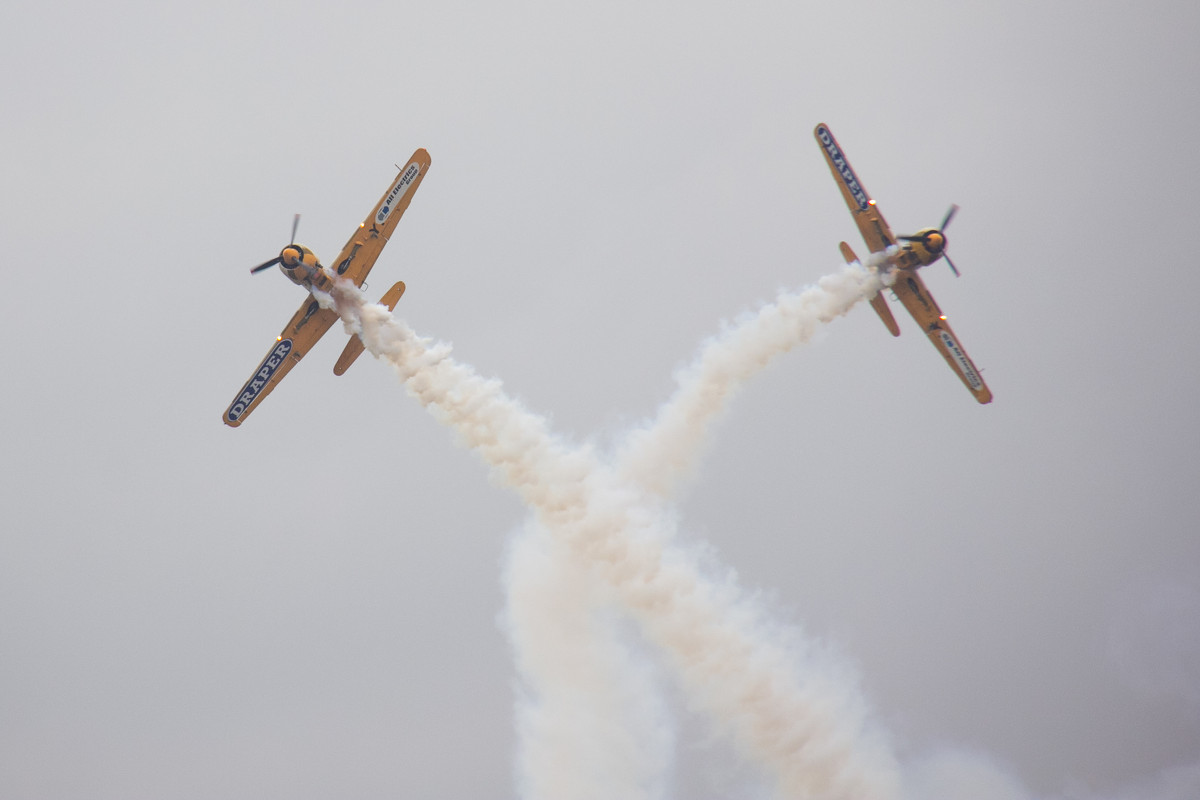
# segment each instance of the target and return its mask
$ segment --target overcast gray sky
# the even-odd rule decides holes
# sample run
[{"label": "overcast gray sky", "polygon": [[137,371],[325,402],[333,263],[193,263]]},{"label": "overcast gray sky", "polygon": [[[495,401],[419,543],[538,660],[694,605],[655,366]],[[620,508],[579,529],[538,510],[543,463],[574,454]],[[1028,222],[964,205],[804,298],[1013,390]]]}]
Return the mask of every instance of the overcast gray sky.
[{"label": "overcast gray sky", "polygon": [[[0,238],[6,265],[0,564],[0,795],[17,798],[515,797],[514,659],[503,627],[505,554],[529,512],[369,355],[340,379],[330,370],[346,338],[336,327],[236,431],[219,418],[303,296],[275,271],[251,277],[246,269],[276,254],[301,211],[300,241],[330,261],[417,146],[430,151],[434,164],[369,281],[373,297],[400,278],[409,286],[396,312],[419,332],[453,343],[456,359],[493,378],[570,440],[610,447],[672,393],[673,374],[724,321],[840,268],[839,239],[864,249],[810,131],[826,121],[897,233],[937,224],[951,202],[962,205],[948,236],[961,279],[939,264],[923,275],[997,398],[979,407],[905,315],[894,340],[865,305],[766,369],[734,401],[677,509],[682,540],[710,548],[779,622],[832,647],[856,668],[865,698],[907,768],[956,752],[992,765],[963,794],[1047,798],[1194,797],[1200,790],[1200,518],[1195,229],[1200,13],[1191,2],[774,3],[426,4],[14,2],[1,9]],[[753,796],[762,779],[694,714],[667,675],[660,689],[676,728],[667,797]]]}]

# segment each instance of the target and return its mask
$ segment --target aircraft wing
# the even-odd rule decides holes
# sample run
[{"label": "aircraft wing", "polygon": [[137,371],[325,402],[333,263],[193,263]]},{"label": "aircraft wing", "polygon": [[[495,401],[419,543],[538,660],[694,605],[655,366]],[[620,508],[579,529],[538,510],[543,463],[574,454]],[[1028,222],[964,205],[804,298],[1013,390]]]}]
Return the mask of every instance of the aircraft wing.
[{"label": "aircraft wing", "polygon": [[291,369],[338,319],[337,313],[330,309],[321,308],[311,292],[284,329],[259,367],[235,398],[223,415],[224,424],[237,427],[273,389]]},{"label": "aircraft wing", "polygon": [[931,341],[980,404],[991,403],[992,395],[974,364],[961,346],[933,297],[929,293],[920,277],[913,271],[902,271],[892,288],[896,296],[920,325]]},{"label": "aircraft wing", "polygon": [[872,253],[880,252],[897,242],[888,225],[856,176],[844,154],[826,125],[817,124],[814,134],[865,242]]},{"label": "aircraft wing", "polygon": [[350,280],[357,286],[361,286],[410,203],[431,162],[429,154],[422,148],[415,152],[369,215],[352,236],[334,262],[336,273]]}]

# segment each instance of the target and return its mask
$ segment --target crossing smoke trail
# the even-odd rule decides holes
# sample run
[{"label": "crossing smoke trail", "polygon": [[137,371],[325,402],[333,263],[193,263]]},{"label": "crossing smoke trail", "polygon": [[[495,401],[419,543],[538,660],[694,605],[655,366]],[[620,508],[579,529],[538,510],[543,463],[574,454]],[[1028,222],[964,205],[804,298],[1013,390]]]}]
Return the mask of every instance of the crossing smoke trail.
[{"label": "crossing smoke trail", "polygon": [[[575,561],[531,526],[513,545],[509,560],[507,620],[517,668],[532,694],[517,706],[518,724],[522,731],[519,761],[529,797],[587,797],[604,786],[620,797],[662,796],[672,739],[659,696],[639,661],[594,599],[582,594],[589,585]],[[858,271],[822,280],[819,292],[785,295],[705,342],[691,366],[677,374],[678,390],[653,422],[631,432],[618,461],[624,478],[651,494],[664,495],[694,468],[712,421],[724,408],[736,389],[775,354],[801,343],[860,296],[874,290],[872,272]]]},{"label": "crossing smoke trail", "polygon": [[[673,739],[658,690],[648,678],[645,660],[639,660],[599,603],[584,593],[590,585],[577,563],[532,525],[514,543],[510,552],[506,619],[518,672],[529,687],[517,709],[521,745],[518,757],[528,797],[586,797],[607,795],[633,798],[665,796]],[[678,390],[660,409],[657,419],[630,432],[618,462],[624,479],[653,495],[665,495],[694,469],[711,423],[738,388],[771,357],[809,339],[817,328],[875,289],[873,272],[855,271],[823,280],[815,292],[781,294],[777,300],[704,342],[692,365],[677,374]]]},{"label": "crossing smoke trail", "polygon": [[[338,285],[332,299],[351,332],[360,332],[368,349],[392,363],[410,393],[484,459],[497,479],[511,487],[534,512],[538,523],[564,541],[572,553],[593,566],[641,624],[646,638],[661,648],[694,702],[727,728],[740,753],[770,769],[784,797],[887,798],[897,794],[896,768],[889,751],[868,727],[859,695],[841,676],[806,659],[796,668],[796,654],[762,632],[753,609],[740,600],[735,586],[705,580],[689,560],[664,544],[661,532],[671,526],[644,496],[586,449],[568,447],[549,431],[545,421],[505,396],[498,381],[485,380],[449,357],[449,346],[420,338],[381,307],[367,304],[362,293],[347,285]],[[817,320],[832,318],[878,288],[878,278],[852,266],[801,294],[810,298],[794,304],[788,295],[769,308],[780,310],[743,322],[733,340],[747,344],[743,367],[720,370],[717,384],[699,383],[708,399],[689,415],[699,420],[733,388],[774,357],[810,335],[815,326],[804,312],[815,294],[839,297],[832,304],[818,303]],[[639,446],[632,453],[690,452],[679,432],[664,437],[642,436],[642,442],[669,441],[670,447]],[[672,455],[672,464],[686,462]]]}]

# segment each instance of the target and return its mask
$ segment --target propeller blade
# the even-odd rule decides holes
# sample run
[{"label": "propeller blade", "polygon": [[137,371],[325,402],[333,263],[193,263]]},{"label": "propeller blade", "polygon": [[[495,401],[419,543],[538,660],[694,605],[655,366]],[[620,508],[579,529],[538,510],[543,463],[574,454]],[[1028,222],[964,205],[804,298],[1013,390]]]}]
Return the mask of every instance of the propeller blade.
[{"label": "propeller blade", "polygon": [[275,257],[251,269],[251,275],[262,271],[282,262],[282,258],[278,256]]},{"label": "propeller blade", "polygon": [[950,208],[939,226],[939,230],[944,230],[956,213],[959,207],[956,203],[950,207]]},{"label": "propeller blade", "polygon": [[294,244],[297,230],[301,215],[297,212],[294,216],[291,238],[288,244]]},{"label": "propeller blade", "polygon": [[899,240],[911,242],[920,242],[924,241],[924,237],[915,236],[907,235],[902,235],[895,237]]},{"label": "propeller blade", "polygon": [[959,271],[949,257],[943,252],[942,256],[945,260],[957,278],[961,276]]}]

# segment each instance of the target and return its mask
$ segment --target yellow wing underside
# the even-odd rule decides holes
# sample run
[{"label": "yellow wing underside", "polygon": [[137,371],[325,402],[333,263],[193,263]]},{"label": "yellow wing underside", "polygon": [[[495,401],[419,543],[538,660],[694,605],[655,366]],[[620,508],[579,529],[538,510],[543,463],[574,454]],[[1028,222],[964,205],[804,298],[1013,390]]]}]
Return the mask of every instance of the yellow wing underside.
[{"label": "yellow wing underside", "polygon": [[979,403],[984,404],[991,402],[992,396],[980,373],[960,344],[933,297],[929,293],[919,275],[909,270],[902,270],[892,288],[894,293],[920,326],[951,368]]},{"label": "yellow wing underside", "polygon": [[368,216],[351,237],[333,263],[332,270],[361,287],[410,203],[431,163],[429,155],[424,149],[418,149],[406,165],[401,168],[399,175]]},{"label": "yellow wing underside", "polygon": [[895,238],[885,220],[859,180],[827,126],[820,124],[815,128],[814,133],[831,171],[856,224],[871,253],[881,252],[896,242]]},{"label": "yellow wing underside", "polygon": [[223,418],[224,423],[236,428],[245,419],[317,342],[338,319],[337,313],[330,309],[321,308],[315,297],[310,293],[284,329],[262,363],[225,412]]}]

